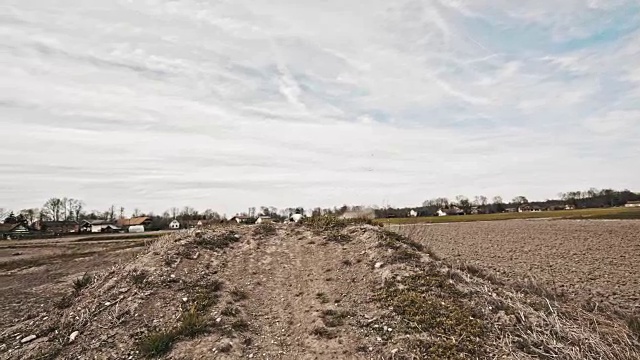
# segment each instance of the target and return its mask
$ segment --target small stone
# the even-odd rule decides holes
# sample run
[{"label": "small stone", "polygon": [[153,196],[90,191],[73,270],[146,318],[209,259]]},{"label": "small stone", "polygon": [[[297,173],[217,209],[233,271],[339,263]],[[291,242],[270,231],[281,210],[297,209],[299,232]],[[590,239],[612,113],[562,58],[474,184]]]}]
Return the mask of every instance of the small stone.
[{"label": "small stone", "polygon": [[175,275],[173,274],[170,275],[171,278],[175,278]]},{"label": "small stone", "polygon": [[19,342],[23,343],[26,343],[31,341],[35,339],[36,339],[36,335],[30,335],[24,338]]},{"label": "small stone", "polygon": [[183,302],[187,302],[188,298],[187,297],[183,297],[182,300]]},{"label": "small stone", "polygon": [[248,358],[253,358],[254,356],[254,354],[250,354],[249,353]]},{"label": "small stone", "polygon": [[382,262],[378,262],[373,266],[377,269],[383,266],[384,263]]},{"label": "small stone", "polygon": [[376,339],[379,343],[380,342],[382,341],[381,337],[377,337]]},{"label": "small stone", "polygon": [[119,292],[122,293],[126,293],[129,289],[130,288],[127,287],[119,289]]},{"label": "small stone", "polygon": [[71,333],[69,337],[69,343],[72,343],[76,338],[79,334],[79,331],[75,331]]},{"label": "small stone", "polygon": [[112,304],[109,302],[105,302],[105,306],[109,306]]},{"label": "small stone", "polygon": [[388,333],[389,332],[392,332],[392,328],[388,327],[390,328],[387,328]]},{"label": "small stone", "polygon": [[392,350],[391,353],[393,355],[394,355],[400,350],[396,348]]},{"label": "small stone", "polygon": [[220,323],[222,319],[223,318],[219,317],[215,320],[217,322],[215,323]]}]

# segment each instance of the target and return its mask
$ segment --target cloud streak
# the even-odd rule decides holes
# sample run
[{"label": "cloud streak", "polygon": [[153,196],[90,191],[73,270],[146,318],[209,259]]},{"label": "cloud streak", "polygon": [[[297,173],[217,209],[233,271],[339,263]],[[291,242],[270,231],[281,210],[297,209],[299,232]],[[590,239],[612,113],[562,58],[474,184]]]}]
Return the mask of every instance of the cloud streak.
[{"label": "cloud streak", "polygon": [[461,193],[512,196],[523,193],[535,198],[547,198],[563,190],[593,186],[634,187],[640,170],[627,165],[640,150],[640,76],[636,63],[640,53],[640,7],[634,1],[542,1],[519,5],[508,1],[371,1],[364,4],[348,4],[334,0],[302,4],[289,0],[268,2],[114,1],[78,5],[72,1],[8,0],[0,12],[0,126],[4,138],[0,143],[0,206],[7,208],[38,206],[51,195],[85,198],[91,208],[105,208],[113,203],[156,211],[183,205],[217,209],[231,214],[253,205],[304,206],[348,203],[379,204],[386,199],[397,205],[419,204],[424,198]]}]

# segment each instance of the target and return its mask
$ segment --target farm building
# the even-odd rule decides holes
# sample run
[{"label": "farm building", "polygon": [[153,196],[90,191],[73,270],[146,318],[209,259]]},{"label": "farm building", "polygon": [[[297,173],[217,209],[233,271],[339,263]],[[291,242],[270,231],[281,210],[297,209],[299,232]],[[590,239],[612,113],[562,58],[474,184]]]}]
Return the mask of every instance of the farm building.
[{"label": "farm building", "polygon": [[20,235],[24,235],[29,233],[29,229],[22,224],[0,224],[0,239],[10,239],[15,237],[19,237]]},{"label": "farm building", "polygon": [[465,214],[464,211],[456,207],[451,207],[453,208],[445,209],[439,209],[436,213],[437,216],[444,216],[459,215],[463,215]]},{"label": "farm building", "polygon": [[235,221],[236,222],[239,224],[248,222],[250,218],[247,216],[241,215],[237,215],[228,220],[231,222]]},{"label": "farm building", "polygon": [[180,224],[175,218],[174,221],[173,219],[169,225],[169,228],[175,230],[180,229]]},{"label": "farm building", "polygon": [[38,220],[33,223],[32,227],[36,230],[44,232],[49,232],[57,234],[74,233],[78,233],[80,230],[80,224],[75,221],[42,221]]},{"label": "farm building", "polygon": [[80,227],[81,231],[91,232],[95,233],[108,232],[118,232],[122,229],[115,225],[114,222],[107,220],[84,220]]},{"label": "farm building", "polygon": [[270,223],[274,223],[275,222],[274,219],[268,216],[259,216],[257,220],[256,219],[256,224]]},{"label": "farm building", "polygon": [[408,217],[417,217],[418,215],[417,211],[413,210],[412,210],[408,213]]},{"label": "farm building", "polygon": [[523,205],[518,208],[518,212],[539,212],[542,210],[541,207],[540,207],[536,205],[531,205],[525,204],[527,205]]},{"label": "farm building", "polygon": [[128,219],[121,219],[117,220],[116,225],[121,228],[126,229],[127,229],[132,226],[142,226],[146,228],[147,227],[152,224],[152,219],[149,217],[144,216],[142,217],[135,217]]},{"label": "farm building", "polygon": [[640,207],[640,201],[630,201],[625,204],[625,207]]},{"label": "farm building", "polygon": [[577,208],[573,205],[567,205],[563,208],[566,210],[574,210]]}]

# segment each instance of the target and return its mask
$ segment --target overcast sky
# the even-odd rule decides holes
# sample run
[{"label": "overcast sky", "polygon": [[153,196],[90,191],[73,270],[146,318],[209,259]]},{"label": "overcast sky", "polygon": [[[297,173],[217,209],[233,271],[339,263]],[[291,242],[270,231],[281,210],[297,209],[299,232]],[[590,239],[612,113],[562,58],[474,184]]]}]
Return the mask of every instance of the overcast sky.
[{"label": "overcast sky", "polygon": [[90,209],[105,209],[112,204],[159,213],[173,206],[207,207],[231,215],[250,206],[330,206],[343,204],[416,205],[429,198],[461,194],[511,197],[522,194],[532,199],[545,199],[563,191],[599,187],[640,189],[640,3],[636,0],[549,0],[527,1],[497,0],[369,1],[232,0],[218,1],[112,0],[2,0],[0,12],[0,207],[16,209],[41,206],[49,196],[82,198]]}]

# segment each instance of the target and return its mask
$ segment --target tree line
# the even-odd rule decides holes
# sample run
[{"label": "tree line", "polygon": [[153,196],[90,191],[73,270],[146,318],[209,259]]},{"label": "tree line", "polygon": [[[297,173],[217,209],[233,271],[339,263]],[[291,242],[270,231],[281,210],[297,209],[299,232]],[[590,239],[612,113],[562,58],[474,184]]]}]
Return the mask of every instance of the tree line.
[{"label": "tree line", "polygon": [[[517,196],[506,203],[500,195],[490,198],[481,194],[470,198],[464,195],[458,195],[453,200],[443,196],[423,201],[422,206],[409,208],[399,208],[356,205],[324,208],[316,207],[306,212],[303,207],[288,207],[280,209],[272,206],[251,207],[237,214],[253,218],[260,216],[269,216],[278,220],[282,220],[296,213],[318,216],[325,215],[341,216],[347,212],[360,211],[370,208],[374,209],[378,217],[385,217],[389,216],[404,217],[412,210],[417,211],[419,216],[431,216],[439,209],[459,208],[467,212],[474,208],[483,213],[493,213],[502,212],[509,208],[516,208],[524,204],[536,205],[545,208],[561,207],[571,205],[577,208],[611,207],[623,205],[630,201],[640,201],[640,195],[627,189],[621,190],[591,188],[584,191],[572,191],[559,193],[558,198],[532,202],[525,196]],[[87,211],[84,200],[64,197],[60,198],[49,198],[40,208],[28,208],[15,212],[0,207],[0,221],[7,223],[17,223],[32,224],[36,221],[65,221],[100,220],[115,221],[120,218],[143,216],[151,217],[156,227],[161,228],[174,219],[181,221],[195,221],[200,220],[223,221],[227,219],[227,215],[208,209],[201,212],[192,207],[186,206],[181,208],[173,207],[160,214],[142,211],[135,207],[130,214],[125,213],[126,208],[113,205],[104,211],[96,210]]]}]

